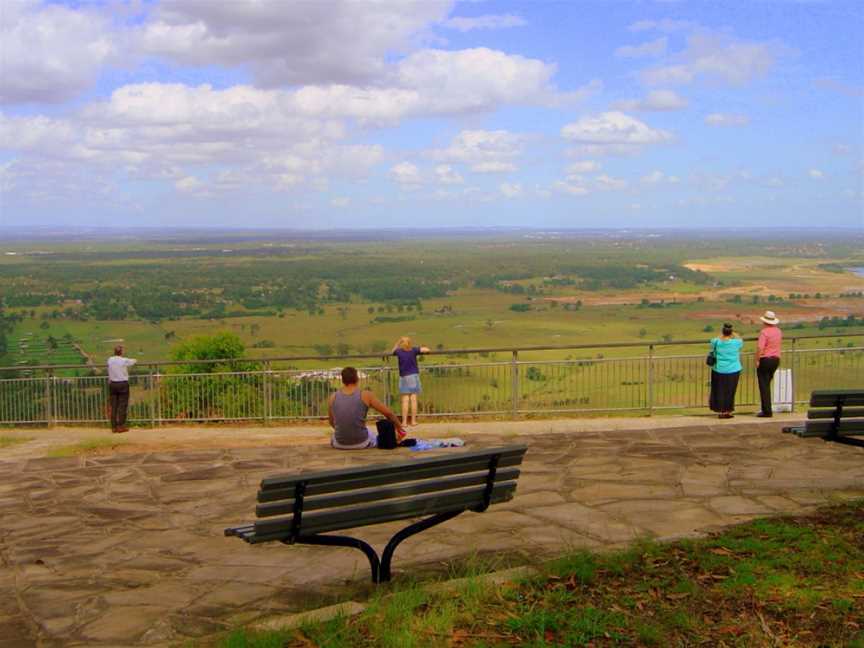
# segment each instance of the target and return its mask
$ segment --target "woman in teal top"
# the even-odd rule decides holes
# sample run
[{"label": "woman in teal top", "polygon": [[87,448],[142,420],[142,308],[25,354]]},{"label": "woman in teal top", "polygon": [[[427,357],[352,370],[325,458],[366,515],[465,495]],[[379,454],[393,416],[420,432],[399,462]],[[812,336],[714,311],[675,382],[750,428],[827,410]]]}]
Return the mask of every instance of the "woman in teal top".
[{"label": "woman in teal top", "polygon": [[740,359],[740,353],[743,346],[743,340],[733,330],[733,326],[727,323],[723,325],[722,335],[711,340],[711,348],[717,360],[711,371],[711,387],[709,401],[709,406],[711,410],[718,413],[720,419],[732,418],[735,407],[735,397],[742,367]]}]

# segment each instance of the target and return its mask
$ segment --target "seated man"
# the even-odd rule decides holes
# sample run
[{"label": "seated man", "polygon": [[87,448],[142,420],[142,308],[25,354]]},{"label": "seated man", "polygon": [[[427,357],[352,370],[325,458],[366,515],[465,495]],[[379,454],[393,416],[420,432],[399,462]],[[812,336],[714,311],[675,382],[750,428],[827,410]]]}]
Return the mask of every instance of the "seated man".
[{"label": "seated man", "polygon": [[341,373],[343,387],[332,395],[329,400],[328,417],[334,432],[331,442],[332,447],[339,449],[360,449],[376,447],[377,435],[366,428],[366,417],[369,406],[394,423],[398,438],[404,437],[405,433],[399,420],[387,406],[379,401],[371,391],[360,389],[358,373],[354,367],[345,367]]}]

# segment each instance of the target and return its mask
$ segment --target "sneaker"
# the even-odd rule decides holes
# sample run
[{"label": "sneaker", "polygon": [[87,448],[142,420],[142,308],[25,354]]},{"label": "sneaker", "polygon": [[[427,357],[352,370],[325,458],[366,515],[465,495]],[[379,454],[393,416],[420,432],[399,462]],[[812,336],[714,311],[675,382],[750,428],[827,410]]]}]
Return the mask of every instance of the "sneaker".
[{"label": "sneaker", "polygon": [[773,413],[766,413],[761,411],[755,415],[757,416],[755,417],[765,418],[769,418],[773,417]]}]

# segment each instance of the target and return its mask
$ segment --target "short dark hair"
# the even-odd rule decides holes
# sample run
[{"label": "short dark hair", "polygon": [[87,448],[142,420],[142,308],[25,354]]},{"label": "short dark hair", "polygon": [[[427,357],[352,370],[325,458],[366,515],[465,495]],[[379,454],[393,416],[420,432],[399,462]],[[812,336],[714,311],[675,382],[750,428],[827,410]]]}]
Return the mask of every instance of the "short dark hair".
[{"label": "short dark hair", "polygon": [[730,335],[733,331],[733,325],[729,323],[725,323],[723,324],[722,333],[725,337],[726,336]]},{"label": "short dark hair", "polygon": [[341,377],[343,384],[347,385],[356,384],[359,382],[359,378],[357,369],[353,367],[344,367],[341,372]]},{"label": "short dark hair", "polygon": [[114,349],[114,354],[120,357],[123,353],[123,346],[121,345],[116,345]]}]

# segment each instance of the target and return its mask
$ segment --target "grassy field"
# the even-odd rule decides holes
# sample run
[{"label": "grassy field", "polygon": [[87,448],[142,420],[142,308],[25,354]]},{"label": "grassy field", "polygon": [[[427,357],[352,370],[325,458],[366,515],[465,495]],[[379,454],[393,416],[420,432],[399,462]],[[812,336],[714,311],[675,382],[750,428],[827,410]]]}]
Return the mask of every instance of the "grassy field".
[{"label": "grassy field", "polygon": [[67,330],[59,335],[53,335],[50,328],[20,326],[8,339],[9,351],[5,357],[7,362],[11,365],[36,364],[84,364],[85,359],[77,348],[74,336],[67,336]]},{"label": "grassy field", "polygon": [[541,646],[766,646],[862,648],[864,640],[864,501],[824,508],[815,516],[758,520],[703,539],[664,544],[644,542],[614,553],[574,553],[542,566],[541,575],[506,587],[494,586],[472,578],[459,594],[431,592],[420,583],[404,583],[373,597],[365,611],[355,618],[337,618],[327,623],[264,633],[238,630],[216,642],[222,648],[364,647],[403,648]]},{"label": "grassy field", "polygon": [[[584,239],[536,241],[498,236],[474,241],[435,239],[381,243],[239,242],[235,244],[149,243],[38,244],[39,254],[28,255],[28,244],[15,244],[16,256],[0,256],[0,292],[8,292],[6,313],[22,316],[8,339],[9,352],[0,364],[80,362],[73,340],[94,363],[101,364],[120,340],[131,355],[145,361],[167,359],[173,346],[191,337],[225,329],[239,335],[251,356],[317,355],[329,352],[378,353],[404,334],[432,348],[506,347],[711,338],[725,320],[735,323],[744,335],[758,332],[758,317],[767,307],[776,310],[789,334],[838,333],[864,330],[817,327],[822,317],[864,316],[864,278],[847,269],[864,265],[864,253],[843,241],[793,241],[769,246],[759,241]],[[198,299],[198,316],[136,315],[138,311],[174,299],[182,310]],[[401,280],[412,286],[434,288],[417,309],[392,289]],[[105,319],[104,313],[129,296],[125,319]],[[200,312],[217,306],[232,316],[200,318]],[[604,355],[624,357],[634,350],[609,351]],[[532,359],[563,357],[557,353],[528,356]],[[56,350],[46,347],[49,336],[60,343]],[[598,267],[609,273],[593,278],[590,272]],[[284,306],[300,293],[307,300]],[[510,309],[515,305],[531,309],[525,312]]]},{"label": "grassy field", "polygon": [[[545,304],[525,313],[509,311],[514,297],[489,291],[463,290],[445,299],[428,301],[422,314],[403,322],[373,323],[366,304],[353,304],[343,307],[324,307],[324,315],[310,315],[305,312],[286,312],[284,317],[238,317],[219,320],[184,319],[157,323],[142,321],[100,321],[50,320],[48,329],[40,328],[43,320],[26,319],[16,327],[10,343],[12,365],[19,359],[45,360],[44,364],[82,362],[79,353],[61,338],[71,336],[95,363],[101,364],[119,341],[126,345],[128,354],[143,360],[166,360],[177,341],[226,329],[238,335],[246,345],[250,357],[316,355],[316,345],[331,345],[334,353],[338,344],[347,344],[351,353],[371,353],[390,348],[404,334],[431,348],[455,349],[543,345],[598,344],[610,342],[645,342],[665,339],[676,340],[710,339],[726,320],[736,322],[742,335],[758,334],[757,318],[766,306],[700,302],[657,308],[629,304],[584,306],[576,312]],[[786,330],[787,335],[838,334],[864,332],[864,327],[820,329],[816,324],[825,313],[848,313],[821,306],[776,306],[779,317],[803,323],[804,328]],[[37,352],[15,352],[15,343],[32,337],[40,342]],[[47,350],[44,341],[49,334],[60,341],[61,348],[54,352]],[[864,316],[864,299],[850,305],[849,312]],[[562,357],[559,352],[531,355],[536,359]],[[633,350],[608,350],[608,356],[633,354]],[[253,347],[264,340],[274,343],[266,348]],[[443,314],[434,313],[445,306],[453,309]]]}]

